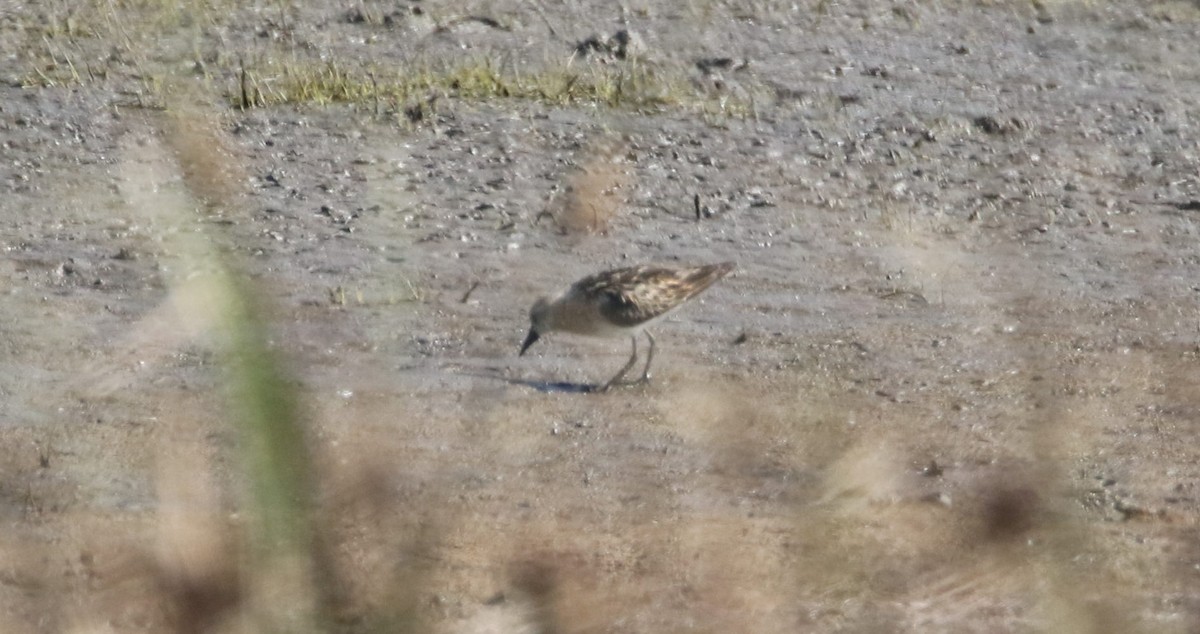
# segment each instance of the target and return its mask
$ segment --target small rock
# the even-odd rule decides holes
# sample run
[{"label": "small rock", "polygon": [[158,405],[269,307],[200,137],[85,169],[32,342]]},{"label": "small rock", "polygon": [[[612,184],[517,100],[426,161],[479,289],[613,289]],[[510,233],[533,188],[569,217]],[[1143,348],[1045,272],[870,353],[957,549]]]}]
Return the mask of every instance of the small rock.
[{"label": "small rock", "polygon": [[743,70],[749,66],[749,60],[737,60],[727,57],[715,57],[711,58],[702,58],[694,62],[696,66],[703,74],[708,75],[718,70]]},{"label": "small rock", "polygon": [[1006,120],[1001,120],[989,115],[984,115],[974,119],[973,124],[980,129],[989,134],[998,135],[1006,135],[1024,129],[1026,124],[1016,117],[1011,117]]}]

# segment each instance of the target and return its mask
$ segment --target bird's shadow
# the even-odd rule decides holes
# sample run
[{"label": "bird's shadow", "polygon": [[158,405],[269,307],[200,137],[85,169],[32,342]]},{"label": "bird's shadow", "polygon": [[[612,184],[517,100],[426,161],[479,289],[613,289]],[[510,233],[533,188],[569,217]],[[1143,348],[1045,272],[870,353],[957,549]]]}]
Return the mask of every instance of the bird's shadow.
[{"label": "bird's shadow", "polygon": [[548,381],[507,377],[498,372],[476,371],[474,372],[463,372],[464,375],[497,380],[513,385],[528,387],[543,393],[567,393],[582,394],[599,392],[602,386],[595,384],[570,382],[566,381]]},{"label": "bird's shadow", "polygon": [[599,392],[601,386],[593,384],[578,383],[563,381],[545,381],[518,379],[508,379],[509,384],[526,386],[544,393],[579,393],[581,394]]}]

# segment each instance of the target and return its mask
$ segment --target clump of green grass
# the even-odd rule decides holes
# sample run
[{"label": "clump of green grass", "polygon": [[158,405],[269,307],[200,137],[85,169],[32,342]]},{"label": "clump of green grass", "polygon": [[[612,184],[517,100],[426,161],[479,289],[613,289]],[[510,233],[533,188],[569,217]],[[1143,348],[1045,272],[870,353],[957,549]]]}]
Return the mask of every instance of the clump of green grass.
[{"label": "clump of green grass", "polygon": [[[440,68],[428,65],[394,69],[355,67],[339,62],[270,64],[242,66],[229,74],[237,78],[222,96],[233,108],[246,109],[292,105],[328,106],[335,104],[353,104],[371,108],[378,114],[402,114],[415,121],[422,119],[424,106],[431,106],[441,97],[478,102],[501,100],[531,101],[561,107],[585,105],[650,112],[677,109],[693,111],[708,117],[748,118],[757,111],[752,99],[726,94],[707,94],[693,88],[684,77],[642,65],[573,67],[564,65],[525,72],[503,70],[489,61],[469,61]],[[88,68],[82,73],[65,54],[49,54],[47,62],[26,75],[22,83],[29,88],[80,85],[107,75]],[[187,82],[158,73],[141,73],[131,106],[158,108],[169,100],[171,90]]]},{"label": "clump of green grass", "polygon": [[[608,107],[651,110],[674,107],[693,107],[702,111],[718,105],[712,98],[697,94],[684,79],[646,64],[604,65],[573,67],[566,65],[549,67],[530,71],[506,70],[492,60],[471,60],[446,66],[422,65],[392,69],[356,68],[335,62],[313,64],[297,61],[284,64],[264,64],[239,70],[239,85],[227,94],[229,104],[242,109],[290,104],[327,105],[337,103],[372,105],[379,111],[399,112],[410,104],[437,95],[473,101],[501,99],[527,100],[562,106],[592,104]],[[737,111],[746,110],[738,103]]]},{"label": "clump of green grass", "polygon": [[[86,86],[102,80],[119,92],[133,97],[120,105],[161,109],[178,92],[191,90],[192,84],[217,94],[233,107],[244,109],[285,105],[353,104],[373,108],[377,114],[396,114],[417,122],[426,116],[424,105],[445,98],[480,102],[500,99],[538,102],[553,106],[592,106],[647,111],[683,109],[711,117],[748,118],[755,110],[752,97],[707,91],[689,82],[686,69],[661,66],[638,58],[610,64],[564,61],[519,67],[488,58],[430,62],[417,61],[389,66],[336,57],[329,61],[303,58],[277,50],[252,59],[233,51],[192,65],[196,72],[180,71],[189,66],[183,60],[200,59],[200,52],[169,44],[182,40],[163,35],[180,34],[201,26],[224,24],[233,7],[223,0],[90,0],[74,6],[52,6],[42,15],[40,28],[29,31],[27,69],[21,80],[26,87]],[[360,7],[366,21],[378,17],[370,7]],[[286,24],[287,14],[281,2],[277,22]]]}]

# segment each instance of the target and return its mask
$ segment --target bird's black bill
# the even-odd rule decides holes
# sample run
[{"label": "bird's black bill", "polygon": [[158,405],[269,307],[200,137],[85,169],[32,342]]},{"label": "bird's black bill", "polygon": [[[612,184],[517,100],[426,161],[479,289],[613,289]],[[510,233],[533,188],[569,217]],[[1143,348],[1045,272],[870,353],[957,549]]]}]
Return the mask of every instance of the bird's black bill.
[{"label": "bird's black bill", "polygon": [[531,329],[528,334],[520,350],[519,356],[522,356],[530,346],[538,340],[540,336],[537,332]]}]

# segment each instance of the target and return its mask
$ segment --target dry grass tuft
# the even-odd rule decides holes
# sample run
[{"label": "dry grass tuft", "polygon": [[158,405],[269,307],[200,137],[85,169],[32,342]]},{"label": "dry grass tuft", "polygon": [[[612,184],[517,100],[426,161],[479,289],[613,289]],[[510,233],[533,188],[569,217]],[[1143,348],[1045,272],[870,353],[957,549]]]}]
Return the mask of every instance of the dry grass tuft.
[{"label": "dry grass tuft", "polygon": [[[242,566],[246,556],[236,526],[224,519],[216,486],[211,480],[212,466],[204,457],[203,447],[180,447],[161,458],[157,481],[159,505],[157,538],[152,553],[148,553],[145,573],[155,587],[170,630],[182,634],[196,634],[212,630],[240,608],[247,599]],[[180,437],[187,431],[180,428]]]},{"label": "dry grass tuft", "polygon": [[568,183],[559,198],[551,205],[558,207],[557,211],[551,213],[559,229],[564,233],[602,234],[607,232],[611,222],[619,213],[623,195],[629,187],[633,178],[629,168],[621,160],[622,145],[614,143],[592,147],[587,153],[587,162],[568,178]]},{"label": "dry grass tuft", "polygon": [[244,191],[243,179],[246,172],[232,149],[233,145],[222,130],[218,117],[210,111],[202,112],[180,103],[167,117],[164,123],[165,132],[163,138],[173,153],[188,190],[193,196],[210,205],[228,208],[236,195]]}]

